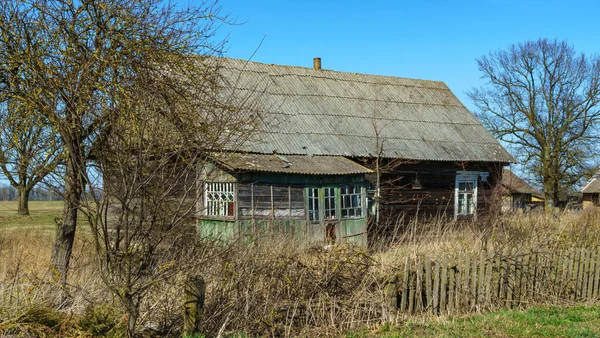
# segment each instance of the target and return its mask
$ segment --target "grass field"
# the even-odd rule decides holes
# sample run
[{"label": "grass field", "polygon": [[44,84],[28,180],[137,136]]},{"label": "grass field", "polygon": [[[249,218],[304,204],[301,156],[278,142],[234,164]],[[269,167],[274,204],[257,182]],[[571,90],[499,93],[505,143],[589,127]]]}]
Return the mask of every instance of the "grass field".
[{"label": "grass field", "polygon": [[584,307],[563,308],[557,307],[537,307],[522,311],[518,310],[507,310],[464,317],[450,318],[429,318],[411,319],[404,326],[396,327],[384,325],[379,330],[346,335],[348,338],[371,337],[524,337],[600,337],[600,307],[596,306]]},{"label": "grass field", "polygon": [[17,215],[17,202],[13,201],[0,201],[0,229],[5,230],[12,229],[16,227],[23,229],[23,227],[38,230],[44,230],[49,229],[54,230],[54,217],[58,216],[62,213],[63,201],[29,201],[30,216],[23,216]]}]

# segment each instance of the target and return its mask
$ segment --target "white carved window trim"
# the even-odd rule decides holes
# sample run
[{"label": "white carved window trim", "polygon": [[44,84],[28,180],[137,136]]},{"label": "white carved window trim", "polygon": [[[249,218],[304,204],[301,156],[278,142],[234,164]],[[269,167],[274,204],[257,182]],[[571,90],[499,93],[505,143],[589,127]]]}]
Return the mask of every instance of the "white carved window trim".
[{"label": "white carved window trim", "polygon": [[454,218],[456,219],[460,217],[471,217],[476,218],[477,202],[477,184],[479,172],[463,171],[459,171],[457,174],[455,184],[454,213]]},{"label": "white carved window trim", "polygon": [[236,201],[235,196],[236,194],[235,183],[226,183],[209,182],[205,183],[204,196],[204,205],[205,215],[208,216],[235,217]]}]

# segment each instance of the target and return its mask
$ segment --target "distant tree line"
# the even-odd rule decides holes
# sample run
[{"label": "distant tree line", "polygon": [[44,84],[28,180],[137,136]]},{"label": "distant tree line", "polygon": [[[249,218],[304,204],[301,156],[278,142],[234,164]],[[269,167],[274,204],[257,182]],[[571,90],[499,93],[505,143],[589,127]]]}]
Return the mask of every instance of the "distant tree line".
[{"label": "distant tree line", "polygon": [[[53,190],[40,187],[36,187],[31,190],[29,197],[30,201],[58,201],[63,200],[61,194]],[[9,185],[0,185],[0,201],[17,201],[18,197],[18,191],[13,187]]]}]

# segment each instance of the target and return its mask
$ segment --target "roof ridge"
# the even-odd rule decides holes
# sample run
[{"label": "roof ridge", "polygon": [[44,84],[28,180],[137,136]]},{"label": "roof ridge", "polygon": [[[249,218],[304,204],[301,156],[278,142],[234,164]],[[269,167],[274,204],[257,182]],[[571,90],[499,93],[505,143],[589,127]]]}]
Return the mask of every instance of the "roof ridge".
[{"label": "roof ridge", "polygon": [[[346,74],[364,76],[372,76],[377,77],[398,79],[414,81],[429,82],[433,83],[442,84],[449,90],[448,86],[441,80],[432,80],[403,77],[391,75],[386,75],[365,73],[361,73],[342,71],[329,69],[325,69],[315,70],[311,67],[300,66],[294,65],[285,65],[261,62],[241,59],[237,58],[223,57],[222,60],[230,60],[238,62],[243,62],[265,66],[272,66],[282,68],[290,68],[302,70],[309,70],[313,71],[317,74],[317,72],[327,73],[327,72],[331,73]],[[252,70],[245,69],[244,71],[250,71],[256,73],[261,73],[270,74],[267,72],[263,72]],[[324,76],[320,76],[310,76],[316,78],[329,78]],[[352,81],[355,82],[370,83],[365,81]],[[309,75],[304,75],[292,74],[298,76],[307,76]],[[421,88],[436,89],[429,87],[423,87]],[[273,76],[283,76],[279,75],[273,74]],[[347,81],[351,81],[353,80],[344,80]],[[406,86],[409,87],[414,87],[412,86]]]},{"label": "roof ridge", "polygon": [[597,180],[597,178],[596,177],[592,177],[581,189],[581,192],[585,192],[583,191],[588,188],[593,182]]}]

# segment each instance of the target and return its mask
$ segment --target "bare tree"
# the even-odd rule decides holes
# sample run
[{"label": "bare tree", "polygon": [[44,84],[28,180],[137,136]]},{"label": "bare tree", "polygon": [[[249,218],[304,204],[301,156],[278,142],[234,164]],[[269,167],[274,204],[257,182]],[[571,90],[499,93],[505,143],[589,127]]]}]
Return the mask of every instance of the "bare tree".
[{"label": "bare tree", "polygon": [[33,97],[44,94],[39,92],[36,84],[32,79],[32,69],[20,60],[31,55],[36,55],[45,48],[44,41],[40,41],[37,32],[27,27],[25,21],[17,20],[13,7],[8,6],[0,12],[0,24],[6,29],[0,29],[0,110],[0,169],[9,182],[18,191],[18,215],[29,215],[29,195],[33,188],[47,176],[55,170],[60,158],[60,141],[50,126],[46,118],[40,115],[33,104],[19,99],[20,96],[27,95]]},{"label": "bare tree", "polygon": [[516,158],[532,172],[544,188],[547,208],[558,201],[559,193],[563,192],[597,169],[598,123],[600,119],[600,60],[597,56],[589,57],[575,52],[574,48],[564,41],[540,39],[513,45],[505,50],[495,51],[477,60],[480,69],[487,84],[468,93],[477,108],[477,115],[488,129],[497,137],[508,144]]},{"label": "bare tree", "polygon": [[[15,53],[7,55],[13,62],[30,71],[31,80],[37,89],[32,93],[13,92],[7,87],[8,94],[46,118],[55,133],[59,135],[65,152],[64,195],[65,201],[62,220],[58,225],[52,256],[52,267],[65,285],[77,224],[77,215],[88,181],[87,170],[94,157],[97,140],[109,131],[110,123],[136,111],[123,109],[123,104],[131,102],[131,92],[141,74],[152,74],[155,78],[186,72],[190,65],[189,56],[220,55],[223,44],[213,39],[219,20],[219,8],[214,0],[184,7],[158,0],[102,0],[94,1],[50,0],[11,0],[4,3],[1,9],[8,20],[0,22],[0,33],[17,41],[28,39],[41,42],[36,52]],[[23,22],[23,32],[15,32],[12,23],[16,21]],[[189,100],[201,102],[203,93],[199,90]],[[164,108],[165,115],[175,113],[168,104]],[[170,82],[174,92],[182,83]],[[10,44],[15,42],[3,40],[0,44]],[[171,121],[179,120],[175,114]]]},{"label": "bare tree", "polygon": [[[231,94],[229,84],[219,75],[220,60],[189,57],[187,69],[172,70],[167,74],[153,72],[139,74],[127,100],[121,100],[115,109],[122,110],[124,114],[115,114],[104,134],[97,138],[94,149],[96,170],[84,173],[89,192],[81,202],[80,208],[91,226],[102,279],[121,303],[127,314],[129,336],[138,334],[138,319],[141,305],[149,292],[162,282],[187,272],[207,259],[209,250],[195,239],[196,207],[198,197],[202,195],[201,187],[197,186],[198,175],[211,152],[234,149],[250,137],[256,125],[258,113],[251,106],[251,99]],[[101,180],[102,184],[89,184]],[[126,114],[129,110],[137,113]]]},{"label": "bare tree", "polygon": [[47,125],[36,120],[36,114],[26,114],[15,109],[7,110],[0,108],[0,167],[4,175],[10,183],[17,191],[18,206],[17,213],[21,215],[29,215],[29,206],[30,194],[36,185],[42,182],[44,178],[53,172],[59,163],[61,153],[60,141]]}]

